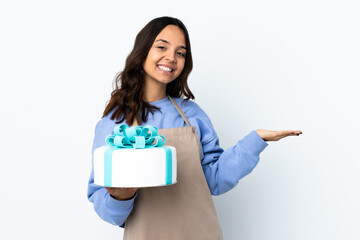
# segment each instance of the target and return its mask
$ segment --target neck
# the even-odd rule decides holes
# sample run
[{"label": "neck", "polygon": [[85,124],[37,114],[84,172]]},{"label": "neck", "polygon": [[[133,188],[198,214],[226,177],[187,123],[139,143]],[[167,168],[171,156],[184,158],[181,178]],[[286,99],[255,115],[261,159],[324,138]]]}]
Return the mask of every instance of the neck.
[{"label": "neck", "polygon": [[162,99],[166,98],[167,94],[166,93],[166,84],[161,84],[148,81],[146,81],[145,84],[145,88],[144,97],[145,101],[150,103],[153,102],[158,101]]}]

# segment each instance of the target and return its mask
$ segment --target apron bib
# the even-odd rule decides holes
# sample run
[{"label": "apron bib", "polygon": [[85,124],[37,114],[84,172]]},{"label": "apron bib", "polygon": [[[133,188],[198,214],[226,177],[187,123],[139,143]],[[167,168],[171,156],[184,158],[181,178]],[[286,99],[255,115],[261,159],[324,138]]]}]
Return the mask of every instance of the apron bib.
[{"label": "apron bib", "polygon": [[173,185],[162,187],[156,187],[142,188],[138,190],[138,195],[134,202],[134,206],[132,211],[126,220],[123,239],[126,240],[182,240],[186,239],[205,240],[219,240],[223,239],[221,229],[218,220],[215,207],[201,164],[201,150],[199,138],[194,127],[192,127],[179,105],[169,96],[171,101],[188,126],[177,128],[159,129],[159,134],[165,136],[166,140],[166,145],[175,146],[177,153],[177,183]]}]

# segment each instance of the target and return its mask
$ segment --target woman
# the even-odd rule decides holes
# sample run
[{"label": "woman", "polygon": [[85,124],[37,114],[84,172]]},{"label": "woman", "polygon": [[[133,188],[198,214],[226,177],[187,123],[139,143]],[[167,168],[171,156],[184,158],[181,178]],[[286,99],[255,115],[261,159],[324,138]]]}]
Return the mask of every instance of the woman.
[{"label": "woman", "polygon": [[252,131],[235,145],[224,151],[219,145],[219,140],[208,116],[195,102],[191,101],[194,97],[187,84],[187,78],[192,69],[191,48],[187,29],[179,19],[168,17],[152,19],[137,35],[133,49],[126,61],[125,69],[115,78],[116,86],[107,105],[102,118],[96,125],[94,142],[92,150],[103,145],[105,137],[110,134],[115,125],[125,122],[129,125],[152,125],[159,128],[159,134],[166,136],[166,144],[177,148],[178,168],[178,182],[171,186],[136,189],[132,188],[106,188],[93,185],[93,170],[90,177],[88,192],[89,201],[93,202],[95,210],[100,217],[109,223],[125,227],[123,239],[222,239],[222,234],[211,195],[220,195],[235,187],[240,179],[250,173],[259,161],[259,155],[267,145],[266,141],[275,141],[288,136],[301,134],[301,131],[280,131],[260,130]]}]

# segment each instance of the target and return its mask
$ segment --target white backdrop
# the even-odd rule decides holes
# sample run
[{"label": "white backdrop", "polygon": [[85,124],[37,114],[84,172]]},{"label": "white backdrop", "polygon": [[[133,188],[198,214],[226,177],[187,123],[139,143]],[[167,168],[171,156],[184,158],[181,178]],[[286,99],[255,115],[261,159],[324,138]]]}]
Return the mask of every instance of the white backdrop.
[{"label": "white backdrop", "polygon": [[0,212],[0,239],[122,239],[122,229],[102,221],[96,214],[86,197],[87,183],[91,168],[91,149],[95,125],[99,119],[110,96],[113,78],[123,67],[138,32],[152,18],[168,15],[181,19],[188,28],[194,57],[194,69],[189,78],[190,87],[196,97],[196,102],[208,113],[219,136],[221,146],[225,148],[231,146],[253,129],[302,129],[303,135],[271,143],[260,156],[261,160],[252,173],[241,180],[237,187],[225,194],[214,198],[225,239],[263,240],[316,239],[360,239],[359,151],[359,98],[358,89],[360,59],[359,2],[346,0],[317,0],[291,1],[285,0],[219,1],[40,1],[0,0],[1,123]]}]

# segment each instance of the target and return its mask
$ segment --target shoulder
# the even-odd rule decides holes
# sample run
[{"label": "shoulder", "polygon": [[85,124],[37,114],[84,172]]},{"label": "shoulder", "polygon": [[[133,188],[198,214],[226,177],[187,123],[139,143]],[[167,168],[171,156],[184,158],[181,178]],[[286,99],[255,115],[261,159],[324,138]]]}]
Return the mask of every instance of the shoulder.
[{"label": "shoulder", "polygon": [[180,105],[180,106],[187,117],[189,121],[192,126],[195,126],[201,142],[204,144],[212,140],[217,137],[217,135],[212,123],[209,117],[206,113],[198,104],[191,100],[190,100],[186,102],[182,102],[183,99],[179,98],[174,100]]},{"label": "shoulder", "polygon": [[174,99],[179,105],[185,114],[188,118],[208,118],[207,114],[205,112],[195,101],[191,100],[186,101],[185,99],[181,98],[174,98]]},{"label": "shoulder", "polygon": [[98,121],[95,128],[95,133],[100,133],[104,132],[107,133],[111,133],[111,132],[116,124],[116,120],[112,120],[111,117],[115,111],[117,109],[115,108],[109,112],[106,116],[104,116],[99,120]]}]

